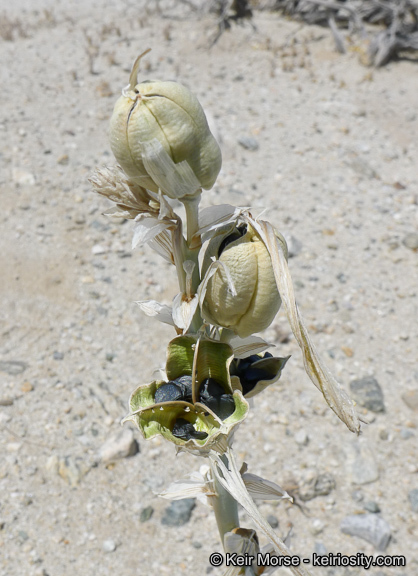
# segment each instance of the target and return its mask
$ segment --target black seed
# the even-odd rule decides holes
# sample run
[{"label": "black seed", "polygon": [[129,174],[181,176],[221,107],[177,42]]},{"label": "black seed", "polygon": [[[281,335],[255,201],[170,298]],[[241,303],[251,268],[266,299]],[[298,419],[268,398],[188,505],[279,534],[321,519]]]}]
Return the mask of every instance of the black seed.
[{"label": "black seed", "polygon": [[191,422],[188,421],[183,418],[178,418],[175,423],[172,430],[172,434],[176,437],[186,440],[195,439],[204,440],[209,435],[205,432],[201,432],[196,430]]},{"label": "black seed", "polygon": [[265,379],[267,380],[271,378],[261,366],[259,367],[253,365],[260,360],[273,357],[271,353],[266,352],[262,358],[258,355],[255,354],[243,359],[235,360],[231,366],[231,374],[239,377],[241,382],[244,396],[253,390],[259,381]]},{"label": "black seed", "polygon": [[224,239],[221,244],[218,251],[218,258],[219,258],[226,247],[231,243],[245,235],[247,231],[247,227],[245,224],[241,224],[243,225],[238,226],[230,235],[225,238]]},{"label": "black seed", "polygon": [[184,400],[191,401],[192,399],[192,376],[186,375],[174,379],[173,383],[175,383],[182,391],[182,392]]},{"label": "black seed", "polygon": [[216,382],[213,378],[208,378],[203,381],[200,390],[199,401],[204,404],[223,420],[230,416],[235,410],[235,404],[231,394],[226,394],[221,385]]},{"label": "black seed", "polygon": [[155,394],[154,401],[155,403],[168,402],[183,400],[183,391],[178,385],[173,382],[169,382],[164,384],[158,388]]}]

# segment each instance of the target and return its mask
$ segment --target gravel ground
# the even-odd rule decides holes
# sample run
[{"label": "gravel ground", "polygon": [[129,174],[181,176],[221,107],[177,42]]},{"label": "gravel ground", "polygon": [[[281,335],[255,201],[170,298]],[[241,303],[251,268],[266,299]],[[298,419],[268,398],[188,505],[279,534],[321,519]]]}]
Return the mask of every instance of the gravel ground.
[{"label": "gravel ground", "polygon": [[[160,574],[223,574],[209,565],[209,553],[221,550],[214,516],[198,503],[185,526],[173,527],[162,522],[168,503],[154,494],[202,463],[159,439],[147,442],[134,430],[140,451],[128,457],[106,462],[103,446],[119,431],[130,393],[138,384],[150,381],[154,370],[164,366],[166,346],[174,332],[142,315],[134,300],[152,298],[168,304],[176,293],[175,271],[148,248],[130,251],[132,226],[103,217],[108,202],[92,193],[87,179],[95,167],[113,163],[106,132],[112,109],[137,54],[151,46],[142,74],[159,79],[177,79],[195,92],[207,112],[222,147],[224,164],[215,188],[203,196],[203,207],[223,202],[267,211],[269,220],[289,239],[293,254],[290,263],[299,305],[318,349],[342,384],[370,394],[360,412],[370,423],[358,439],[343,427],[304,373],[300,351],[281,312],[265,334],[280,356],[292,355],[279,383],[257,398],[247,420],[236,434],[235,449],[251,470],[293,491],[297,505],[267,503],[260,506],[294,553],[307,558],[314,552],[405,555],[406,568],[373,568],[368,573],[381,576],[413,576],[418,573],[418,474],[417,257],[418,77],[416,63],[405,59],[378,70],[362,67],[356,45],[346,56],[336,55],[329,31],[286,21],[266,12],[256,14],[252,26],[235,27],[208,50],[215,27],[213,18],[189,13],[183,3],[70,0],[63,2],[17,0],[0,15],[1,92],[0,145],[1,234],[0,465],[0,576],[87,576]],[[390,530],[391,538],[385,549],[363,539],[351,516],[383,520],[376,530]],[[352,576],[365,573],[361,568],[314,568],[313,574]],[[120,440],[134,453],[136,445],[129,430]],[[351,521],[352,536],[340,530]],[[242,512],[243,525],[251,525]]]}]

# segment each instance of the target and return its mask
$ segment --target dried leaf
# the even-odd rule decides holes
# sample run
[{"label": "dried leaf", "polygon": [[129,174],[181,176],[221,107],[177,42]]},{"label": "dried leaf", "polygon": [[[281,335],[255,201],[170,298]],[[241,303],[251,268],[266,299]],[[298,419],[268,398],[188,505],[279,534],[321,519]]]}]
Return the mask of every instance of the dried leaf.
[{"label": "dried leaf", "polygon": [[311,340],[296,303],[293,286],[284,251],[281,243],[277,238],[274,228],[267,221],[256,221],[249,217],[250,223],[258,232],[268,249],[271,257],[277,285],[289,323],[302,352],[305,369],[312,381],[322,393],[326,401],[330,407],[352,432],[360,433],[360,424],[352,401],[321,360]]}]

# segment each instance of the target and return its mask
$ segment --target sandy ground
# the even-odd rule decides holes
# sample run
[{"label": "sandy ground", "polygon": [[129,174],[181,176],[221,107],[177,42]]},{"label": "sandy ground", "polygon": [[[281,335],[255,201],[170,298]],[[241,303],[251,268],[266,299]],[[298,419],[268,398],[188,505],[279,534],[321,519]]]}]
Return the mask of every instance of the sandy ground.
[{"label": "sandy ground", "polygon": [[[288,542],[293,553],[309,557],[321,542],[328,552],[375,554],[373,544],[340,532],[342,518],[362,512],[367,501],[378,503],[381,517],[391,526],[392,539],[384,554],[406,555],[407,567],[372,569],[369,574],[412,576],[418,573],[418,513],[413,510],[407,494],[418,487],[418,414],[402,400],[402,394],[418,389],[417,344],[417,253],[402,242],[417,231],[418,79],[416,62],[404,60],[375,71],[361,66],[356,45],[344,56],[336,54],[328,30],[292,23],[265,12],[255,16],[256,29],[235,27],[209,51],[208,44],[215,29],[212,17],[199,18],[171,1],[158,12],[153,2],[71,0],[64,2],[17,0],[0,11],[1,113],[0,125],[1,268],[0,477],[0,576],[65,576],[223,574],[209,565],[209,554],[221,548],[212,512],[198,504],[186,526],[174,528],[160,524],[167,503],[153,494],[201,465],[192,455],[176,455],[173,447],[160,440],[145,442],[135,430],[141,452],[106,466],[96,457],[102,444],[120,428],[130,392],[164,364],[166,345],[175,332],[143,316],[133,301],[150,297],[169,304],[176,291],[175,271],[148,248],[130,251],[132,227],[101,216],[109,204],[92,193],[87,179],[95,167],[113,163],[106,133],[110,114],[136,56],[150,46],[144,76],[181,81],[195,92],[212,120],[223,151],[224,165],[215,188],[204,195],[203,206],[226,202],[268,210],[268,218],[280,231],[300,241],[300,252],[290,260],[298,301],[316,344],[334,373],[348,389],[351,380],[373,374],[384,392],[385,413],[362,412],[371,422],[358,439],[330,412],[303,370],[301,356],[282,312],[265,334],[281,356],[292,355],[280,382],[259,397],[234,442],[238,456],[248,462],[250,471],[287,486],[301,487],[317,474],[330,474],[336,482],[334,491],[306,502],[305,515],[298,506],[261,504],[261,512],[277,517],[282,538],[292,529]],[[357,485],[353,460],[375,474],[369,483]],[[354,576],[364,569],[314,569],[314,574]],[[240,137],[255,137],[260,147],[253,152],[237,144]],[[147,522],[141,522],[141,511],[151,505],[155,512]]]}]

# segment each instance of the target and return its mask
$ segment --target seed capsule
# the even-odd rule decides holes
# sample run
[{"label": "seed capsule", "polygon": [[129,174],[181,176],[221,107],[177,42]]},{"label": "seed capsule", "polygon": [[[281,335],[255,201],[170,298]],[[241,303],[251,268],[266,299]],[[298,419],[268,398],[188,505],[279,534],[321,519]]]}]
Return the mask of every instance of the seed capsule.
[{"label": "seed capsule", "polygon": [[[206,296],[202,308],[203,317],[210,323],[223,327],[232,329],[237,335],[243,338],[267,328],[273,320],[281,305],[281,300],[277,288],[269,253],[264,243],[250,226],[246,227],[239,226],[233,233],[222,240],[216,237],[211,240],[206,251],[203,266],[203,275],[212,262],[211,258],[215,256],[224,266],[219,268],[210,279],[207,286]],[[232,280],[236,295],[231,291],[231,284],[228,280],[228,273]]]},{"label": "seed capsule", "polygon": [[212,187],[219,173],[221,166],[221,152],[218,144],[210,131],[204,112],[197,98],[185,87],[173,81],[145,81],[136,83],[140,60],[144,53],[135,61],[130,77],[130,83],[116,103],[110,123],[109,137],[112,150],[117,160],[128,176],[134,179],[144,187],[158,192],[158,185],[147,172],[143,161],[144,144],[156,139],[171,158],[175,165],[186,160],[203,189],[208,189]]}]

